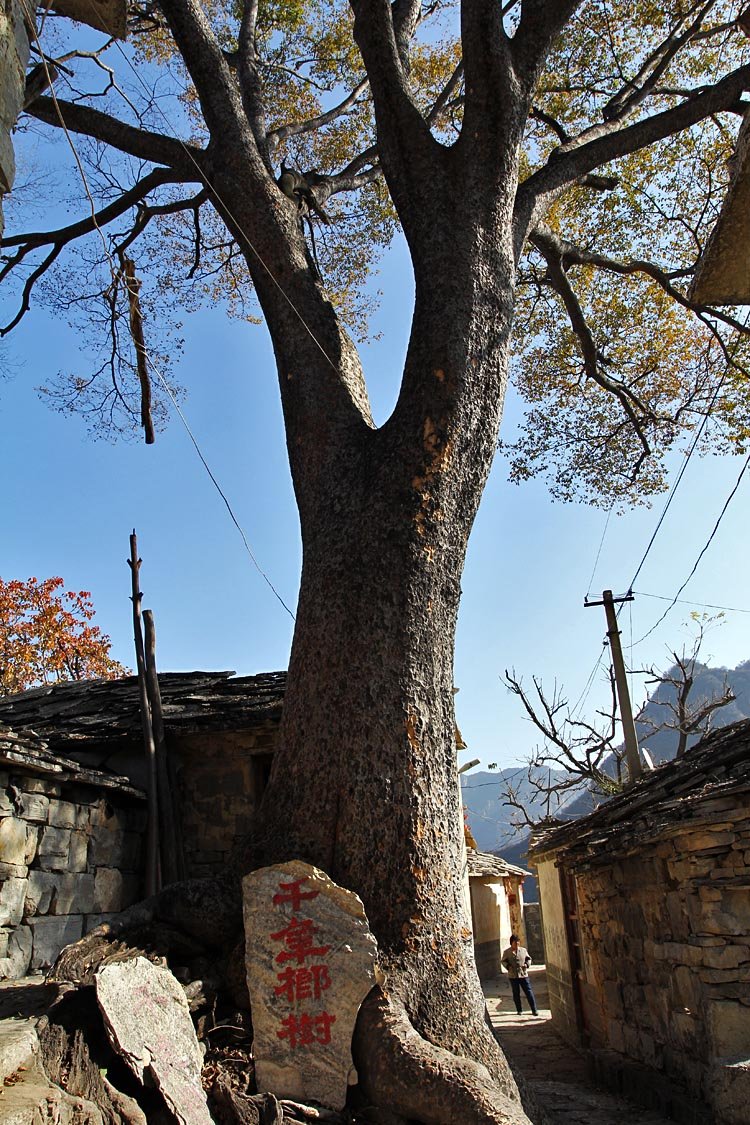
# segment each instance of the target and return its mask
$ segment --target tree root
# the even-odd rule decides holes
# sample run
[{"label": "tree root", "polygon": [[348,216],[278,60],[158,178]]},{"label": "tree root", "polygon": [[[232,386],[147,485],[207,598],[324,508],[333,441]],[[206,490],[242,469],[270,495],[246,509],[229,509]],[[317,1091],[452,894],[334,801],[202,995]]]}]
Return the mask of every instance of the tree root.
[{"label": "tree root", "polygon": [[393,1115],[421,1125],[530,1125],[520,1104],[504,1094],[485,1067],[467,1058],[454,1055],[422,1038],[411,1024],[402,1005],[376,988],[369,994],[360,1011],[355,1031],[353,1050],[361,1088],[367,1101]]},{"label": "tree root", "polygon": [[227,879],[195,879],[169,885],[157,894],[123,911],[115,918],[97,927],[83,938],[63,949],[47,977],[51,981],[90,984],[98,968],[113,961],[126,960],[139,955],[148,956],[139,946],[146,945],[161,952],[174,951],[184,956],[194,956],[204,949],[232,949],[242,931],[242,915],[239,885],[237,880]]}]

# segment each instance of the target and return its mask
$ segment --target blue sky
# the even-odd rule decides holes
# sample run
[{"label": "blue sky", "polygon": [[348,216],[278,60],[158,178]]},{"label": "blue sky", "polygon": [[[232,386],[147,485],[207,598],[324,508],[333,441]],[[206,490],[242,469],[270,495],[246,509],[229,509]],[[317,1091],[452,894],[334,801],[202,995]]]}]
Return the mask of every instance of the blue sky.
[{"label": "blue sky", "polygon": [[[230,669],[247,674],[286,667],[293,623],[247,555],[241,539],[177,417],[151,448],[138,441],[113,445],[89,440],[81,422],[54,414],[37,398],[36,385],[79,362],[75,333],[36,305],[11,341],[15,373],[0,383],[0,423],[4,473],[0,574],[5,578],[62,575],[68,587],[91,590],[99,624],[113,639],[113,656],[133,666],[127,536],[135,527],[143,560],[141,579],[145,606],[154,610],[161,670]],[[509,766],[522,761],[535,741],[534,731],[500,681],[504,668],[563,684],[572,703],[579,698],[602,651],[604,610],[582,607],[585,593],[598,597],[605,586],[624,593],[642,556],[664,502],[610,519],[601,511],[551,502],[541,481],[512,487],[498,458],[486,491],[468,551],[457,645],[457,719],[469,748],[462,756]],[[231,321],[217,308],[188,316],[185,325],[186,348],[174,374],[190,391],[184,410],[206,459],[228,497],[263,570],[286,603],[294,608],[300,565],[298,526],[287,465],[272,353],[265,328]],[[742,467],[738,458],[694,458],[635,587],[644,594],[671,597],[692,568]],[[377,284],[385,293],[373,330],[383,335],[364,350],[375,415],[382,422],[394,401],[409,327],[411,269],[402,243],[387,254]],[[744,481],[684,598],[747,610],[747,493],[750,481]],[[731,667],[750,656],[749,613],[732,611],[709,636],[705,654]],[[682,646],[692,605],[678,605],[654,634],[632,651],[632,663],[667,665],[666,645]],[[621,615],[626,661],[631,661],[630,645],[652,626],[669,603],[641,595]],[[587,714],[606,701],[607,691],[600,674],[586,700]],[[504,426],[513,427],[520,413],[511,397]],[[643,697],[642,683],[634,680],[635,700]]]}]

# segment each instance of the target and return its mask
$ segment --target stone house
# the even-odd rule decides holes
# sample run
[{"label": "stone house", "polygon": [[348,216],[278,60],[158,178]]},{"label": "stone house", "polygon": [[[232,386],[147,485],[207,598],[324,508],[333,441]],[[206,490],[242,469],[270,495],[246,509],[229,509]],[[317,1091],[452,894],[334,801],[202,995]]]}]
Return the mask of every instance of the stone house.
[{"label": "stone house", "polygon": [[[25,745],[26,759],[0,775],[0,795],[5,785],[5,803],[0,796],[0,959],[7,947],[24,953],[6,964],[0,960],[0,978],[48,966],[62,947],[96,924],[103,914],[116,912],[142,897],[147,773],[143,742],[137,677],[116,680],[71,682],[41,687],[0,699],[0,723],[13,727],[14,746]],[[221,871],[237,844],[248,834],[269,777],[280,723],[286,678],[283,672],[236,678],[231,672],[160,673],[159,680],[167,746],[177,791],[176,803],[187,877],[201,877]],[[525,936],[522,884],[528,873],[494,855],[467,848],[467,925],[470,905],[477,963],[483,979],[500,976],[500,955],[513,931]],[[16,851],[6,858],[3,832],[10,834],[17,793],[39,793],[43,800],[22,831],[15,826]],[[72,852],[46,857],[55,832],[64,827]],[[99,841],[106,807],[109,827],[123,846],[105,851]],[[49,940],[31,947],[28,939],[42,933],[41,914],[58,919],[45,925]],[[118,880],[119,893],[88,895],[92,878],[97,889]],[[45,887],[45,896],[38,903],[23,880]],[[33,836],[42,851],[25,858]],[[59,820],[58,803],[66,801],[65,826]],[[73,790],[62,791],[58,767]],[[13,899],[13,909],[3,913],[2,903]],[[86,793],[81,797],[82,778],[88,779]],[[41,746],[47,763],[42,769]],[[73,887],[81,892],[70,898]]]},{"label": "stone house", "polygon": [[[0,777],[0,977],[16,977],[50,964],[61,948],[97,923],[102,915],[120,910],[141,898],[144,848],[146,763],[143,749],[137,677],[111,681],[83,681],[45,686],[0,699]],[[235,845],[246,835],[268,779],[280,718],[286,677],[285,672],[238,678],[227,672],[159,674],[167,747],[176,780],[177,802],[187,876],[198,877],[221,871]]]},{"label": "stone house", "polygon": [[666,763],[583,819],[541,831],[532,840],[528,858],[538,871],[546,951],[547,979],[554,1027],[570,1043],[588,1048],[594,1069],[603,1080],[640,1095],[650,1104],[691,1125],[746,1125],[750,1098],[750,722],[744,721],[710,734],[678,760]]},{"label": "stone house", "polygon": [[31,732],[17,733],[0,723],[0,979],[14,979],[49,966],[63,946],[77,939],[105,918],[137,900],[141,893],[142,841],[146,821],[145,794],[124,777],[80,765],[74,761],[51,753],[46,743]]},{"label": "stone house", "polygon": [[523,944],[527,944],[524,920],[523,881],[529,873],[497,856],[467,847],[467,859],[475,958],[480,979],[489,980],[501,977],[500,959],[503,950],[507,947],[511,933],[518,933]]}]

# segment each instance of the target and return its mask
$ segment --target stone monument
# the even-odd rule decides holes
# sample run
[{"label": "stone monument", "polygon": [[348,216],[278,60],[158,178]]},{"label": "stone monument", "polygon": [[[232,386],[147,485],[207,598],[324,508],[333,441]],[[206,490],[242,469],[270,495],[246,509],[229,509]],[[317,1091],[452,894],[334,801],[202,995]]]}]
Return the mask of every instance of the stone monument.
[{"label": "stone monument", "polygon": [[376,981],[377,948],[359,896],[334,884],[323,871],[297,860],[252,872],[243,879],[246,969],[254,1033],[254,1054],[258,1089],[306,1103],[315,1102],[339,1111],[345,1105],[347,1085],[356,1080],[351,1053],[352,1035],[360,1005]]}]

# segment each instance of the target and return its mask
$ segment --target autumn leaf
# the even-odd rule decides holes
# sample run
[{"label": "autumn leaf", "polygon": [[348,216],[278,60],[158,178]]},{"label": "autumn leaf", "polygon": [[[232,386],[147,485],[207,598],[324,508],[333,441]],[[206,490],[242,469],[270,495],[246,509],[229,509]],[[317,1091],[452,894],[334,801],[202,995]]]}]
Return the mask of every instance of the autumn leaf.
[{"label": "autumn leaf", "polygon": [[62,577],[53,577],[41,580],[32,577],[26,580],[0,580],[0,695],[9,695],[37,685],[88,679],[113,679],[129,674],[129,670],[109,655],[111,644],[109,637],[93,624],[94,611],[89,591],[65,591]]}]

